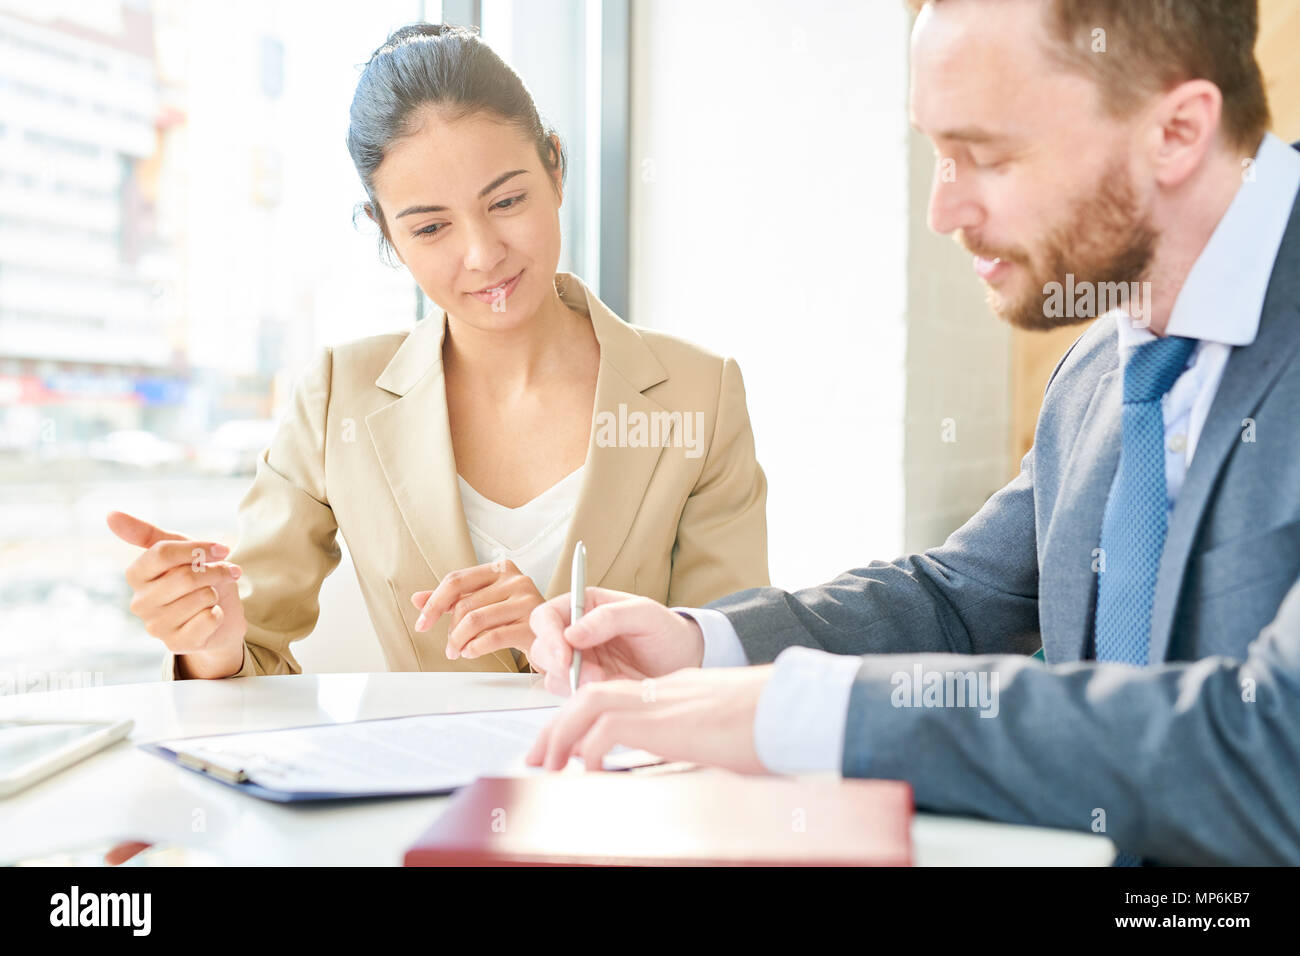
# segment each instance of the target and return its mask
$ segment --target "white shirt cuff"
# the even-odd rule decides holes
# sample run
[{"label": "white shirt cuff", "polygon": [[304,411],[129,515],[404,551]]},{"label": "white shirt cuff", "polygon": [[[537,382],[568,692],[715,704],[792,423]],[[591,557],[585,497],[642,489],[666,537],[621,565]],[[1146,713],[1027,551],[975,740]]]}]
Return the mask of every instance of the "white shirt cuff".
[{"label": "white shirt cuff", "polygon": [[743,666],[749,663],[738,635],[726,615],[716,609],[703,609],[680,607],[670,609],[695,620],[701,629],[704,641],[704,653],[701,667]]},{"label": "white shirt cuff", "polygon": [[847,715],[853,682],[862,664],[861,657],[834,654],[801,646],[791,646],[777,656],[772,677],[762,692],[756,710],[754,732],[756,752],[760,761],[770,772],[785,774],[827,772],[841,773]]}]

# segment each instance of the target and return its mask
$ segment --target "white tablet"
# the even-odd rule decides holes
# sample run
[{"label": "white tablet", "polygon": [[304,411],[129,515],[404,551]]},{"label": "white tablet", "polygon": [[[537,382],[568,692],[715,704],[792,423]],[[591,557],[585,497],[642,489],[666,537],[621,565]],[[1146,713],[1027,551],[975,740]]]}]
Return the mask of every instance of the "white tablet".
[{"label": "white tablet", "polygon": [[126,736],[133,727],[133,719],[97,722],[13,719],[0,719],[0,797],[16,792],[70,765]]}]

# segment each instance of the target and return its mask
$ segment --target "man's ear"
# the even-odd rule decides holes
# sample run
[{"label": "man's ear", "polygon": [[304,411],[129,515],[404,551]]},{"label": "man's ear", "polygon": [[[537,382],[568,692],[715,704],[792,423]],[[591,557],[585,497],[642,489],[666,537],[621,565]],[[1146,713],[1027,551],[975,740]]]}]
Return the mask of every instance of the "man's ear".
[{"label": "man's ear", "polygon": [[1163,186],[1177,186],[1199,169],[1221,135],[1222,93],[1214,83],[1202,78],[1179,83],[1156,101],[1151,128],[1153,148],[1150,157],[1157,181]]}]

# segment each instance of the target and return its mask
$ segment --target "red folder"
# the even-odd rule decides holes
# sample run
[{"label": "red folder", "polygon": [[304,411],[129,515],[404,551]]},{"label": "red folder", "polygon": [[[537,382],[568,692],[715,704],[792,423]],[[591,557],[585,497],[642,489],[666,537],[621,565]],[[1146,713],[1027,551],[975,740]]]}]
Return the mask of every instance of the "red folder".
[{"label": "red folder", "polygon": [[760,865],[911,865],[910,823],[913,812],[912,788],[902,781],[843,780],[835,777],[790,778],[740,775],[716,769],[667,774],[564,772],[514,778],[482,778],[453,795],[444,811],[404,856],[406,866],[553,865]]}]

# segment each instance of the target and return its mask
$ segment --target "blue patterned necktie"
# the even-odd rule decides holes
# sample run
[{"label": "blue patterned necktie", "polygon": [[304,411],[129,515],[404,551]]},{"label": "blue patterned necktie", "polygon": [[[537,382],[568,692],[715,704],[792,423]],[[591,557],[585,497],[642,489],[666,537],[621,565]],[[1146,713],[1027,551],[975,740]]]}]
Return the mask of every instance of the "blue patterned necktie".
[{"label": "blue patterned necktie", "polygon": [[1167,493],[1165,477],[1164,428],[1161,400],[1182,372],[1197,342],[1193,338],[1165,337],[1140,345],[1130,354],[1124,368],[1121,451],[1117,473],[1107,501],[1100,540],[1103,568],[1098,583],[1095,636],[1095,656],[1098,661],[1119,661],[1142,666],[1148,661],[1151,613],[1156,580],[1167,529]]},{"label": "blue patterned necktie", "polygon": [[[1095,656],[1098,661],[1119,661],[1144,667],[1148,663],[1151,615],[1156,581],[1167,530],[1167,490],[1165,477],[1164,426],[1161,400],[1181,374],[1197,340],[1180,337],[1164,337],[1138,346],[1129,356],[1124,368],[1121,451],[1118,470],[1106,504],[1100,543],[1104,568],[1098,582],[1095,635]],[[1115,861],[1116,866],[1140,865],[1140,857],[1121,851]]]}]

